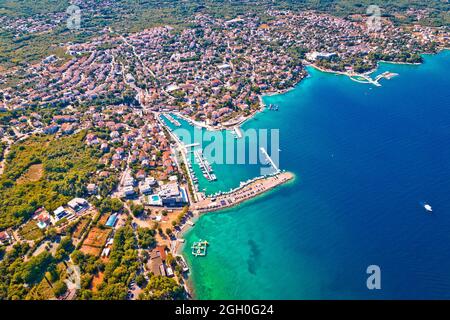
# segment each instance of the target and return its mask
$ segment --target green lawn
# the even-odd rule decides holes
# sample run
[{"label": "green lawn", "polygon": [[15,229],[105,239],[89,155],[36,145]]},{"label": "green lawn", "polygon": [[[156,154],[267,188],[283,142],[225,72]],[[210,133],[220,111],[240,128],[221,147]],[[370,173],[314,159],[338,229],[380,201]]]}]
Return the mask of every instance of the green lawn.
[{"label": "green lawn", "polygon": [[42,237],[44,236],[44,232],[38,227],[36,221],[32,220],[33,221],[30,221],[24,225],[22,227],[19,232],[20,235],[26,240],[37,240]]}]

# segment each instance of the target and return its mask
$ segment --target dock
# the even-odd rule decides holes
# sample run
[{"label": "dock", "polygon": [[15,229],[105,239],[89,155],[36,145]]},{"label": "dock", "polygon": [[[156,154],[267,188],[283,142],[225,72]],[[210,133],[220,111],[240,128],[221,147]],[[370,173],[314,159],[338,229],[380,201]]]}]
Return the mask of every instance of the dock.
[{"label": "dock", "polygon": [[241,129],[239,127],[235,127],[234,130],[235,133],[237,138],[241,139],[243,136]]},{"label": "dock", "polygon": [[188,151],[188,149],[193,148],[201,145],[199,144],[201,143],[194,143],[190,144],[184,145],[184,147],[186,150],[187,153]]},{"label": "dock", "polygon": [[204,158],[199,150],[194,150],[194,155],[206,179],[210,180],[208,181],[213,181],[217,180],[216,176],[213,173],[212,167],[210,165],[206,159]]},{"label": "dock", "polygon": [[198,187],[198,179],[195,174],[194,169],[193,171],[192,165],[189,159],[185,159],[187,160],[187,168],[188,172],[193,188],[197,194],[198,190],[199,192]]},{"label": "dock", "polygon": [[277,173],[280,172],[279,168],[277,166],[268,154],[266,150],[264,149],[266,148],[261,147],[260,150],[264,155],[271,165],[276,171]]},{"label": "dock", "polygon": [[165,113],[164,115],[168,121],[177,127],[180,127],[181,125],[181,123],[172,117],[169,113]]},{"label": "dock", "polygon": [[373,79],[368,75],[367,74],[359,75],[357,76],[365,80],[362,80],[358,79],[352,76],[349,78],[352,80],[359,83],[370,84],[380,87],[381,85],[379,82],[380,80],[384,78],[389,80],[390,79],[398,75],[398,74],[387,71],[380,74]]},{"label": "dock", "polygon": [[385,72],[384,72],[376,77],[375,80],[377,82],[383,78],[388,79],[388,80],[398,75],[397,73],[394,73],[387,71]]}]

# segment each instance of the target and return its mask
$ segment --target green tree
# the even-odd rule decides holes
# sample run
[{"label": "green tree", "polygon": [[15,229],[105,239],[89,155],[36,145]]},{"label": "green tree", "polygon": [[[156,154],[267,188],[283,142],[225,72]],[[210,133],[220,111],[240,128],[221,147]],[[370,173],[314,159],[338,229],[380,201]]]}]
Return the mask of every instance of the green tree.
[{"label": "green tree", "polygon": [[43,252],[37,256],[33,257],[27,262],[24,265],[21,271],[18,275],[23,281],[29,284],[34,284],[40,282],[42,278],[47,270],[55,261],[52,255],[48,252]]},{"label": "green tree", "polygon": [[67,291],[68,288],[67,287],[66,283],[63,281],[57,281],[57,282],[53,284],[53,291],[56,297],[60,297],[64,295]]},{"label": "green tree", "polygon": [[186,295],[184,288],[180,285],[172,278],[161,276],[152,276],[150,279],[142,297],[145,300],[178,300],[185,299]]},{"label": "green tree", "polygon": [[143,288],[144,287],[146,283],[146,279],[144,275],[142,274],[141,274],[136,277],[136,284],[141,288]]},{"label": "green tree", "polygon": [[113,212],[120,212],[123,208],[124,207],[123,203],[120,199],[114,198],[111,201],[111,208]]},{"label": "green tree", "polygon": [[55,257],[58,260],[64,260],[64,259],[68,258],[69,254],[74,250],[74,246],[73,244],[70,236],[65,236],[67,237],[62,238],[59,245],[56,250]]},{"label": "green tree", "polygon": [[156,246],[156,241],[154,237],[156,232],[154,230],[147,228],[138,228],[137,230],[138,240],[138,244],[141,248],[146,249],[150,249]]}]

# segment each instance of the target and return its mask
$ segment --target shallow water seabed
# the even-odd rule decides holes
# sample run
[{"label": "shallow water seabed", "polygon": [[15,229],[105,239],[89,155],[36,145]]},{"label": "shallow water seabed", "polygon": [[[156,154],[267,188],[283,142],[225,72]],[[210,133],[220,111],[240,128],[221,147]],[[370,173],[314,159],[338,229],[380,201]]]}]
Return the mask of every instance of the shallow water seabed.
[{"label": "shallow water seabed", "polygon": [[[450,298],[450,214],[450,202],[448,196],[450,188],[450,80],[446,75],[450,72],[450,52],[446,51],[434,56],[425,55],[425,64],[412,66],[381,63],[375,75],[389,70],[400,75],[388,80],[380,80],[381,87],[358,83],[344,76],[325,73],[309,68],[310,76],[286,94],[264,97],[265,104],[278,104],[279,112],[265,111],[246,123],[244,128],[280,128],[280,167],[295,174],[299,178],[264,195],[231,209],[203,215],[186,235],[185,255],[191,268],[191,278],[198,299],[409,299]],[[231,168],[214,168],[218,178],[217,190],[226,190],[258,174],[259,168],[236,166]],[[379,265],[381,272],[381,290],[367,290],[368,265]],[[206,257],[196,258],[190,254],[190,245],[199,239],[207,239],[210,245]],[[433,214],[429,213],[419,204],[424,201],[433,206]]]}]

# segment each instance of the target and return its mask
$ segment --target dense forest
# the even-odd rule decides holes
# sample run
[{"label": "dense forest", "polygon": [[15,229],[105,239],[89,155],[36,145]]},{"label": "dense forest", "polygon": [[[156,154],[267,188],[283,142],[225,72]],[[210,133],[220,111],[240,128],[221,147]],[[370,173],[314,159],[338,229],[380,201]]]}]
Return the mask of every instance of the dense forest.
[{"label": "dense forest", "polygon": [[[433,25],[450,25],[449,3],[445,0],[311,0],[175,0],[124,0],[98,1],[88,0],[83,2],[86,8],[94,6],[93,14],[85,17],[93,21],[88,25],[93,27],[95,23],[110,25],[121,26],[125,28],[144,27],[138,24],[143,23],[150,25],[171,22],[176,24],[183,23],[184,19],[197,12],[201,12],[225,18],[231,18],[237,15],[250,12],[261,13],[268,9],[291,10],[315,10],[341,16],[348,16],[354,14],[365,14],[369,5],[378,5],[384,15],[393,17],[398,22],[410,23],[414,21],[402,20],[402,16],[408,9],[427,10],[431,13],[428,18],[419,23]],[[0,0],[0,14],[15,17],[27,17],[35,15],[43,15],[51,13],[64,12],[71,2],[67,0]],[[106,8],[102,6],[102,2],[112,2],[115,4]]]},{"label": "dense forest", "polygon": [[86,132],[81,132],[72,136],[57,139],[47,136],[34,136],[21,143],[14,145],[6,157],[7,162],[4,174],[0,177],[0,230],[12,226],[16,226],[26,221],[35,210],[43,206],[48,210],[54,210],[59,206],[66,203],[74,197],[84,195],[89,175],[96,170],[98,162],[98,151],[86,146],[83,141]]},{"label": "dense forest", "polygon": [[[133,32],[158,25],[169,24],[178,29],[186,27],[188,18],[197,13],[206,13],[218,17],[229,19],[244,13],[252,13],[259,14],[264,20],[264,12],[268,9],[293,10],[292,11],[310,9],[345,17],[355,14],[365,14],[368,6],[374,4],[380,6],[382,14],[390,18],[397,24],[405,24],[416,23],[434,26],[450,25],[449,1],[443,0],[426,1],[422,0],[340,0],[207,0],[103,0],[99,1],[88,0],[80,3],[82,16],[82,29],[76,32],[68,30],[64,19],[49,32],[18,35],[12,31],[0,26],[0,66],[20,65],[26,62],[34,62],[50,54],[65,55],[59,44],[70,41],[75,42],[84,41],[98,34],[99,31],[109,26],[120,32]],[[66,0],[15,0],[0,0],[0,14],[12,18],[37,17],[43,21],[50,19],[52,13],[65,13],[70,2]],[[412,16],[404,14],[410,9],[427,10],[427,14],[419,22]],[[108,5],[112,1],[115,5]]]}]

